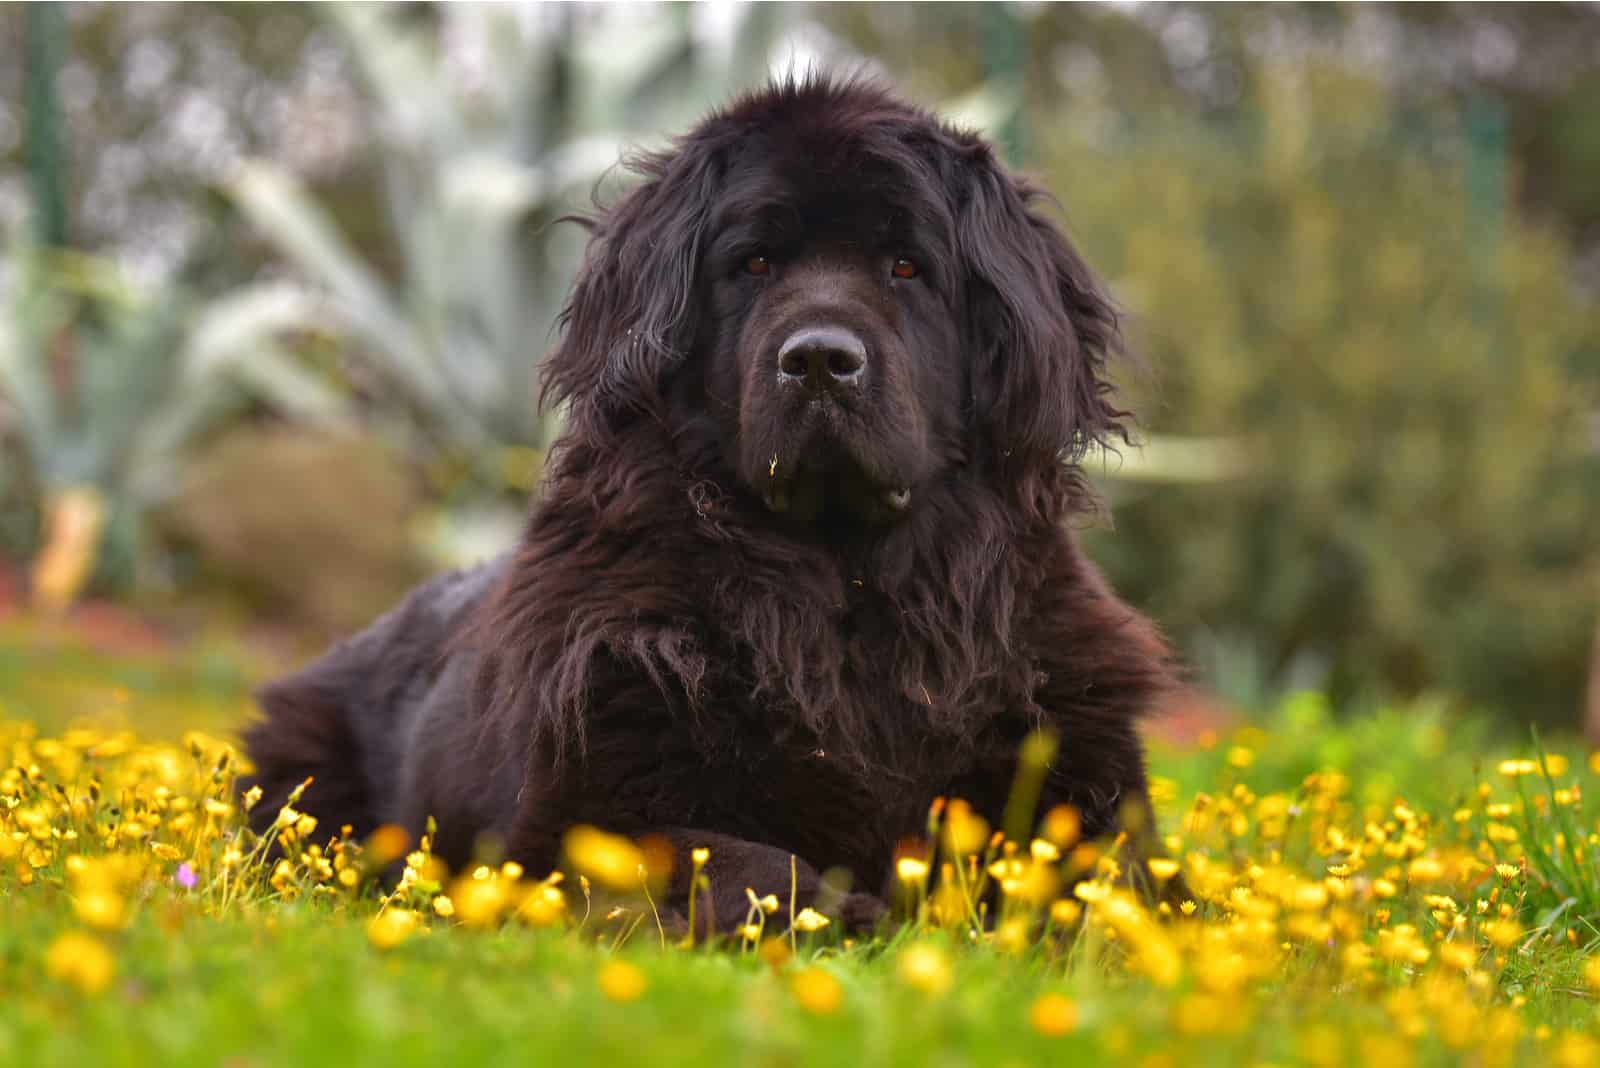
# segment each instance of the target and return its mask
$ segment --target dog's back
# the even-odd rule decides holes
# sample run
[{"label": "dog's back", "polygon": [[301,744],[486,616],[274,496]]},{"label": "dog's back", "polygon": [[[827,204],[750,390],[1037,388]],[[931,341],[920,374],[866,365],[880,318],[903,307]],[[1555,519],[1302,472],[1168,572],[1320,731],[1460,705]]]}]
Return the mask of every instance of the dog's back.
[{"label": "dog's back", "polygon": [[322,832],[335,833],[348,824],[358,836],[383,823],[405,821],[397,802],[401,775],[425,710],[438,699],[437,689],[451,653],[451,643],[504,571],[504,559],[440,576],[411,591],[399,605],[360,633],[344,641],[301,670],[264,687],[257,697],[264,715],[243,735],[255,773],[240,786],[260,785],[263,795],[251,814],[251,825],[259,832],[269,826],[292,791],[308,778],[314,780],[296,807],[316,817]]}]

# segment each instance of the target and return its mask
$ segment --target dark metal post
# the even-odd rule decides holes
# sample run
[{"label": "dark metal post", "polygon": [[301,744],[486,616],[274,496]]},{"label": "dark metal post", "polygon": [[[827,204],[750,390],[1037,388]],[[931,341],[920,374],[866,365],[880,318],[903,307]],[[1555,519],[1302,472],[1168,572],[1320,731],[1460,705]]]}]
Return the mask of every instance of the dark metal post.
[{"label": "dark metal post", "polygon": [[61,4],[52,0],[39,0],[27,6],[27,48],[28,152],[37,240],[42,247],[60,247],[67,243],[66,171],[56,82],[64,51],[65,23]]}]

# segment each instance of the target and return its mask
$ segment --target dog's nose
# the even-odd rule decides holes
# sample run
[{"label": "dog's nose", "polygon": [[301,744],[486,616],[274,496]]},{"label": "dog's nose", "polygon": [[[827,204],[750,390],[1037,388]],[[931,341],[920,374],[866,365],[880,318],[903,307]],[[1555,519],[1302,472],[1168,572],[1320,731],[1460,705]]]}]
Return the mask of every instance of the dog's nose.
[{"label": "dog's nose", "polygon": [[813,391],[820,393],[858,385],[866,368],[867,356],[865,344],[855,333],[842,327],[822,326],[802,329],[791,335],[780,348],[778,359],[779,374],[783,380],[800,384]]}]

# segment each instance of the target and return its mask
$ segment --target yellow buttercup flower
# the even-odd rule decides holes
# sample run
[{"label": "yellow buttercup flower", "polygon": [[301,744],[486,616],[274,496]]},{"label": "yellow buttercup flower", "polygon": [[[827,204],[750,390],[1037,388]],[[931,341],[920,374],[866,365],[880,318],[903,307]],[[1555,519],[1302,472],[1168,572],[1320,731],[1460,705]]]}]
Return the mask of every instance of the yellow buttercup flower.
[{"label": "yellow buttercup flower", "polygon": [[1169,880],[1177,874],[1180,866],[1178,861],[1168,858],[1157,857],[1149,859],[1147,866],[1152,875],[1159,881],[1163,883]]},{"label": "yellow buttercup flower", "polygon": [[565,850],[569,859],[578,870],[596,882],[614,891],[630,891],[640,887],[639,870],[644,864],[644,855],[637,845],[625,837],[608,833],[589,826],[578,826],[571,829],[565,837]]},{"label": "yellow buttercup flower", "polygon": [[370,944],[381,950],[390,949],[404,941],[416,930],[418,923],[418,915],[414,910],[394,908],[381,912],[368,921],[366,931]]},{"label": "yellow buttercup flower", "polygon": [[45,972],[52,978],[69,984],[86,994],[96,994],[108,988],[115,973],[115,961],[109,949],[98,939],[84,932],[68,931],[58,936],[47,949],[45,959]]},{"label": "yellow buttercup flower", "polygon": [[899,880],[906,883],[920,883],[927,879],[930,870],[927,862],[915,857],[903,856],[896,861],[896,873]]},{"label": "yellow buttercup flower", "polygon": [[644,994],[648,986],[648,978],[640,968],[627,961],[614,959],[607,962],[600,970],[597,979],[600,990],[611,1001],[625,1003],[636,1001]]},{"label": "yellow buttercup flower", "polygon": [[565,917],[566,909],[565,895],[559,887],[548,881],[534,887],[523,898],[517,909],[517,917],[533,927],[546,927],[558,923]]},{"label": "yellow buttercup flower", "polygon": [[807,1011],[817,1015],[830,1015],[838,1011],[843,1001],[843,990],[837,979],[828,972],[818,967],[813,966],[797,972],[791,980],[791,990],[798,1003]]},{"label": "yellow buttercup flower", "polygon": [[902,951],[897,962],[897,976],[907,985],[929,996],[940,996],[949,989],[953,982],[953,974],[949,960],[945,953],[936,946],[928,943],[916,943]]},{"label": "yellow buttercup flower", "polygon": [[1052,1038],[1065,1036],[1075,1030],[1078,1022],[1078,1010],[1076,1004],[1066,996],[1056,993],[1049,993],[1034,999],[1029,1012],[1029,1021],[1033,1030],[1043,1036]]}]

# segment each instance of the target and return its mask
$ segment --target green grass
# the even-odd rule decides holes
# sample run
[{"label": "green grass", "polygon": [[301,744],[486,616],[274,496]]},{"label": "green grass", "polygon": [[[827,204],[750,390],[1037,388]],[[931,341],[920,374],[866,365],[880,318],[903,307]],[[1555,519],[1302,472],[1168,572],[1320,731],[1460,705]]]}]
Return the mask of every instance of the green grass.
[{"label": "green grass", "polygon": [[[779,964],[732,948],[662,949],[647,922],[620,949],[599,916],[579,930],[470,930],[441,923],[384,952],[367,939],[370,905],[255,898],[220,910],[166,882],[140,884],[126,928],[101,936],[115,962],[115,978],[96,994],[47,975],[46,956],[62,933],[81,926],[62,867],[54,862],[24,886],[15,859],[0,861],[0,1059],[25,1065],[451,1065],[475,1063],[721,1065],[1030,1065],[1092,1063],[1170,1065],[1406,1064],[1595,1063],[1596,1012],[1584,971],[1592,918],[1571,905],[1545,933],[1535,929],[1564,893],[1558,884],[1525,893],[1517,911],[1526,932],[1470,1003],[1463,984],[1435,988],[1426,971],[1380,962],[1367,981],[1351,980],[1326,958],[1292,953],[1273,974],[1235,994],[1203,997],[1191,976],[1168,989],[1122,968],[1092,930],[1070,944],[1030,948],[1016,956],[927,932],[951,963],[953,984],[937,996],[909,985],[898,972],[906,932],[851,946],[824,935],[799,937],[796,958]],[[1494,772],[1495,760],[1528,751],[1478,721],[1456,722],[1441,708],[1417,705],[1342,724],[1315,698],[1301,697],[1251,729],[1202,750],[1154,746],[1152,759],[1169,831],[1199,790],[1221,799],[1242,784],[1255,795],[1298,791],[1307,774],[1333,768],[1351,779],[1350,803],[1379,813],[1399,797],[1420,810],[1442,843],[1457,811]],[[175,737],[190,723],[213,731],[243,715],[251,673],[220,656],[149,662],[36,643],[0,649],[0,718],[38,721],[51,734],[88,715],[152,737]],[[1076,1026],[1061,1038],[1040,1033],[1030,1019],[1036,1000],[1050,993],[1070,998]],[[600,971],[618,957],[638,967],[647,981],[636,1001],[614,1001],[601,990]],[[820,968],[839,983],[838,1006],[805,1004],[794,985],[807,968]],[[1494,1012],[1517,1022],[1513,1041],[1497,1045],[1481,1033]],[[1453,1045],[1451,1014],[1466,1004],[1476,1032],[1461,1049]],[[1534,820],[1522,846],[1536,853],[1553,824]],[[1264,856],[1271,844],[1246,839],[1237,848]],[[1584,753],[1557,744],[1580,774]]]},{"label": "green grass", "polygon": [[[552,932],[438,930],[384,955],[370,948],[359,922],[308,906],[275,907],[268,914],[216,919],[175,908],[144,913],[119,940],[119,977],[107,994],[87,999],[41,975],[44,946],[69,920],[69,909],[9,900],[0,912],[0,1054],[9,1063],[33,1065],[456,1065],[460,1064],[859,1065],[1138,1063],[1143,1056],[1168,1053],[1182,1064],[1305,1064],[1305,1035],[1320,1022],[1340,1037],[1342,1063],[1363,1064],[1362,1039],[1394,1034],[1394,1022],[1381,1004],[1320,992],[1269,990],[1229,1008],[1250,1020],[1236,1035],[1181,1036],[1173,1032],[1173,995],[1138,981],[1119,981],[1087,969],[1065,978],[983,951],[956,955],[955,984],[944,998],[931,999],[899,982],[888,954],[876,948],[816,954],[844,991],[838,1012],[819,1016],[799,1007],[785,978],[752,955],[654,950],[645,941],[623,954],[647,974],[648,986],[637,1002],[617,1005],[601,995],[596,978],[607,952]],[[1517,983],[1530,1025],[1579,1030],[1594,1024],[1575,950],[1543,955]],[[1079,1029],[1063,1039],[1046,1038],[1029,1027],[1029,1007],[1037,995],[1065,991],[1079,1007]],[[1420,1063],[1458,1063],[1455,1054],[1432,1040],[1419,1047]]]}]

